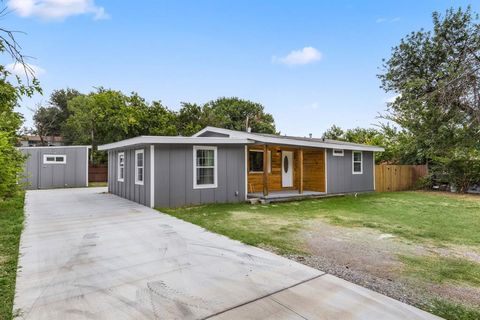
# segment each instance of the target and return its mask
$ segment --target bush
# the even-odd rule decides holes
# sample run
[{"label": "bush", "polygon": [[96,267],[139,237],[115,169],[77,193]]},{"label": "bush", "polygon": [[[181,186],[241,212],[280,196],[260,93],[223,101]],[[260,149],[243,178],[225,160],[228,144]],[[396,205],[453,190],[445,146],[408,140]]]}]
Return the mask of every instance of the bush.
[{"label": "bush", "polygon": [[11,143],[11,135],[5,132],[0,131],[0,199],[4,199],[13,196],[17,191],[19,187],[18,180],[23,171],[23,163],[25,158]]},{"label": "bush", "polygon": [[464,193],[473,185],[480,182],[480,161],[478,156],[476,154],[472,155],[462,155],[460,156],[456,155],[449,158],[445,158],[437,159],[436,164],[432,166],[432,172],[436,178],[449,183],[451,187],[453,187],[459,192]]}]

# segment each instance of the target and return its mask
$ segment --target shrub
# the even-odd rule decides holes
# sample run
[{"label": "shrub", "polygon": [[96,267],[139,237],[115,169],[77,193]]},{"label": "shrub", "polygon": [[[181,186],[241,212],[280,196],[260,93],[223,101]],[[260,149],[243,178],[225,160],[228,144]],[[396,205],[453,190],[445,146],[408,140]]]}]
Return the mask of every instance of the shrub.
[{"label": "shrub", "polygon": [[0,131],[0,199],[13,196],[17,191],[19,186],[17,182],[23,170],[24,157],[11,143],[11,138],[10,134]]}]

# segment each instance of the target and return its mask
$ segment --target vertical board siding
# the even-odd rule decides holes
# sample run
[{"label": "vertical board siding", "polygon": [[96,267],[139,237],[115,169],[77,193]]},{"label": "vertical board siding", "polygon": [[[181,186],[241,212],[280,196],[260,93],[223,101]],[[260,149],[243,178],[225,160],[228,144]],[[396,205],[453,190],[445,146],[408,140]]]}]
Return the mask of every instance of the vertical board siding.
[{"label": "vertical board siding", "polygon": [[[24,166],[24,173],[21,183],[24,184],[26,189],[40,189],[78,187],[84,187],[88,185],[87,169],[88,149],[82,145],[78,147],[58,148],[39,147],[18,149],[27,157]],[[43,164],[43,158],[44,154],[61,155],[66,155],[66,164]]]},{"label": "vertical board siding", "polygon": [[[108,160],[109,162],[108,180],[109,192],[144,205],[149,205],[150,197],[150,162],[149,155],[150,153],[149,146],[145,145],[133,149],[115,150],[109,152]],[[144,185],[135,185],[135,151],[140,149],[144,149]],[[118,153],[124,152],[125,165],[124,174],[124,181],[122,182],[118,181]]]},{"label": "vertical board siding", "polygon": [[[268,175],[268,191],[294,190],[298,189],[300,184],[299,163],[299,149],[287,147],[272,146],[268,146],[268,149],[271,153],[271,171]],[[304,190],[325,192],[325,177],[324,154],[324,149],[315,149],[303,148],[304,156],[303,155],[304,170]],[[282,187],[282,155],[281,151],[293,151],[293,187]],[[252,193],[257,192],[262,192],[263,188],[263,173],[259,172],[251,172],[248,166],[248,192]],[[262,150],[263,146],[252,146],[247,150]]]},{"label": "vertical board siding", "polygon": [[221,145],[217,146],[217,188],[199,189],[193,189],[193,145],[155,145],[155,207],[176,207],[188,205],[193,205],[205,203],[220,203],[244,201],[245,197],[244,165],[244,146],[235,146]]},{"label": "vertical board siding", "polygon": [[327,155],[327,178],[328,188],[327,192],[330,194],[336,194],[358,192],[367,192],[374,191],[373,152],[369,151],[363,151],[363,174],[352,174],[352,151],[348,150],[344,150],[344,156],[333,156],[332,149],[326,149]]},{"label": "vertical board siding", "polygon": [[376,191],[381,192],[396,191],[409,190],[413,188],[418,180],[428,174],[428,169],[426,165],[383,165],[375,165],[375,177]]}]

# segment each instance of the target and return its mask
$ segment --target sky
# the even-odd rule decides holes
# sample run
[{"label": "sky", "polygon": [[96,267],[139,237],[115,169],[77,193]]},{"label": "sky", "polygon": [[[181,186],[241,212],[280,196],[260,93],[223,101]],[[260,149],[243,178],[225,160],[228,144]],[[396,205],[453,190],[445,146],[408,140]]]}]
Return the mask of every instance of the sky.
[{"label": "sky", "polygon": [[[343,128],[372,127],[380,121],[377,117],[386,110],[386,102],[395,97],[395,92],[384,92],[377,77],[382,71],[382,59],[389,57],[392,48],[408,33],[432,26],[431,15],[433,11],[444,12],[447,8],[471,5],[474,11],[480,12],[480,3],[472,1],[419,0],[381,1],[230,0],[152,1],[85,0],[7,0],[9,14],[2,18],[2,28],[24,31],[17,38],[37,75],[44,93],[21,101],[20,111],[25,115],[25,126],[32,126],[32,111],[38,104],[46,104],[52,90],[70,87],[86,93],[100,86],[128,93],[135,91],[149,101],[158,100],[171,109],[178,110],[181,102],[203,103],[224,96],[235,96],[261,103],[275,118],[277,130],[284,134],[306,136],[310,133],[317,137],[334,124]],[[3,57],[2,63],[9,64],[8,58]]]}]

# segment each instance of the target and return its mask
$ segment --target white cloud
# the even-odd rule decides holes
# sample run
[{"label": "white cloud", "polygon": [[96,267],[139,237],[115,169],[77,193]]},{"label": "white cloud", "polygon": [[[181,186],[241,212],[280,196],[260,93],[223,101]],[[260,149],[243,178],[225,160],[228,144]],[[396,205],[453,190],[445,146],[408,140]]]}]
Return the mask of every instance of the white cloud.
[{"label": "white cloud", "polygon": [[322,56],[321,52],[316,49],[312,47],[305,47],[300,50],[294,50],[284,57],[279,57],[274,56],[271,60],[275,63],[280,63],[288,65],[303,65],[315,62],[321,60]]},{"label": "white cloud", "polygon": [[86,14],[93,14],[95,20],[108,19],[109,17],[104,8],[95,5],[95,0],[8,0],[8,7],[22,17],[38,17],[47,20],[62,20],[70,16]]},{"label": "white cloud", "polygon": [[27,70],[22,64],[18,63],[12,63],[6,65],[6,69],[14,75],[21,76],[19,77],[24,77],[28,75],[28,77],[33,77],[31,76],[37,77],[37,78],[46,73],[46,70],[38,66],[31,64],[27,64]]},{"label": "white cloud", "polygon": [[389,18],[381,17],[375,20],[376,23],[392,23],[397,22],[401,20],[401,18],[399,17]]}]

